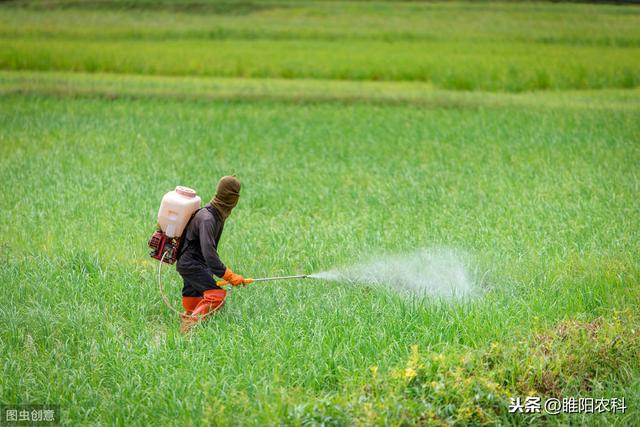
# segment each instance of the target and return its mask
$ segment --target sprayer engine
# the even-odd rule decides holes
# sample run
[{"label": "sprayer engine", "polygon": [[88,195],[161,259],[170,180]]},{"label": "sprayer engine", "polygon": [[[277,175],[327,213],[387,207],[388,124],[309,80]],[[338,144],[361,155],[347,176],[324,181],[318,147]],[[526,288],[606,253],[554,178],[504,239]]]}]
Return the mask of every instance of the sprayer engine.
[{"label": "sprayer engine", "polygon": [[176,261],[181,241],[181,238],[170,238],[165,233],[160,230],[156,230],[149,240],[148,245],[152,250],[150,252],[150,256],[155,259],[160,260],[168,264],[174,264]]}]

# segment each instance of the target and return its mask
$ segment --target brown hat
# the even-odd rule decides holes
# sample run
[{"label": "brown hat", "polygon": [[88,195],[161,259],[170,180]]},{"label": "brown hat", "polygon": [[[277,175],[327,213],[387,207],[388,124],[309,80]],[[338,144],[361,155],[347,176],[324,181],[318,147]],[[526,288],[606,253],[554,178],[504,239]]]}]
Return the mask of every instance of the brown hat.
[{"label": "brown hat", "polygon": [[214,197],[211,201],[211,203],[220,213],[224,221],[230,214],[232,209],[236,206],[238,202],[241,185],[238,179],[233,176],[223,176],[219,181],[217,185],[216,195]]}]

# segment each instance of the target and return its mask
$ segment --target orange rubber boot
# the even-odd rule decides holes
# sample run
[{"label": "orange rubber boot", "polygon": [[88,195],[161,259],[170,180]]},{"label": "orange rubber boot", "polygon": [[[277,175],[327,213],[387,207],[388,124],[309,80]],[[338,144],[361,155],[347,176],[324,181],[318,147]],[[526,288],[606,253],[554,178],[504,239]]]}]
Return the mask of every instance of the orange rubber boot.
[{"label": "orange rubber boot", "polygon": [[191,317],[183,317],[180,330],[184,334],[194,327],[203,316],[210,312],[219,310],[223,307],[226,296],[226,290],[223,289],[205,290],[203,297],[191,313]]},{"label": "orange rubber boot", "polygon": [[191,297],[183,296],[182,299],[182,303],[183,307],[185,310],[185,314],[189,315],[194,311],[197,306],[203,299],[202,297]]},{"label": "orange rubber boot", "polygon": [[222,308],[224,304],[226,297],[226,290],[222,289],[214,289],[212,290],[208,290],[204,292],[203,299],[196,307],[193,311],[192,315],[202,316],[212,311],[216,311]]}]

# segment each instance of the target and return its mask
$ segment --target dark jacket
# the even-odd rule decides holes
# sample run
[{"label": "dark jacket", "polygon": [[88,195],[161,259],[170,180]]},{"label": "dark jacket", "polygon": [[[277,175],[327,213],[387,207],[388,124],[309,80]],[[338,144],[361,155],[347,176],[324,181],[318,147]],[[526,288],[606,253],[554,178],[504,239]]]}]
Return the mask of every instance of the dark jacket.
[{"label": "dark jacket", "polygon": [[188,274],[205,270],[219,277],[223,277],[226,267],[220,259],[217,252],[217,246],[223,230],[224,222],[219,212],[208,203],[204,208],[200,209],[191,220],[186,229],[184,234],[179,257],[176,266],[176,270],[181,274]]}]

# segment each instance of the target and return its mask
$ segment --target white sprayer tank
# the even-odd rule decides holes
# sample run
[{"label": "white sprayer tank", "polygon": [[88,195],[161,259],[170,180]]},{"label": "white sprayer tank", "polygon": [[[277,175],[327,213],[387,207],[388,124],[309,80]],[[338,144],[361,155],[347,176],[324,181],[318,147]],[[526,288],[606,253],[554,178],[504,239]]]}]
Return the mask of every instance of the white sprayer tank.
[{"label": "white sprayer tank", "polygon": [[201,206],[201,199],[192,188],[177,186],[174,191],[166,193],[162,199],[160,208],[158,214],[158,223],[162,231],[170,238],[181,236],[191,216]]}]

